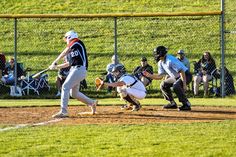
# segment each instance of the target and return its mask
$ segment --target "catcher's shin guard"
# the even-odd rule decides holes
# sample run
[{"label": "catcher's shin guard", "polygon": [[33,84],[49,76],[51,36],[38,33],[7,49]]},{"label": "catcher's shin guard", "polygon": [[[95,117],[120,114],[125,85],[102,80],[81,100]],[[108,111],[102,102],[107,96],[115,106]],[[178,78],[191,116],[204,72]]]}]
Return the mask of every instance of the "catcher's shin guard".
[{"label": "catcher's shin guard", "polygon": [[128,95],[125,96],[127,97],[123,97],[123,99],[136,106],[139,106],[140,105],[138,101],[134,99],[130,96]]}]

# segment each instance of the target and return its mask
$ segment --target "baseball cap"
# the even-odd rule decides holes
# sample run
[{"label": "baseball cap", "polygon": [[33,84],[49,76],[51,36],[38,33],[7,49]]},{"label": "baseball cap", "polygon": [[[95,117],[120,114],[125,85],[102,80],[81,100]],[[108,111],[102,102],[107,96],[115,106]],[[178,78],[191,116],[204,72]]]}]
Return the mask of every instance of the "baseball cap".
[{"label": "baseball cap", "polygon": [[142,61],[147,61],[147,58],[146,57],[142,57],[141,60]]},{"label": "baseball cap", "polygon": [[118,55],[113,55],[111,58],[112,61],[115,61],[116,60],[116,56],[118,61]]},{"label": "baseball cap", "polygon": [[176,53],[179,54],[184,54],[184,50],[180,50]]},{"label": "baseball cap", "polygon": [[117,56],[113,55],[111,58],[112,61],[115,61],[115,57]]}]

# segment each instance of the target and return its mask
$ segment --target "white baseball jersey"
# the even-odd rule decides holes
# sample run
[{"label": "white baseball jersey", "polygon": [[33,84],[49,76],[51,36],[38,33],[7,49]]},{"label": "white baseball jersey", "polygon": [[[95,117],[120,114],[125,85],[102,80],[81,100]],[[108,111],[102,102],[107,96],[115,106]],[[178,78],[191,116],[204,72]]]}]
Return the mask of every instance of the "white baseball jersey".
[{"label": "white baseball jersey", "polygon": [[125,90],[127,93],[128,94],[133,96],[138,99],[142,99],[145,98],[146,94],[146,89],[142,82],[135,77],[135,76],[125,74],[117,81],[122,81],[126,84],[125,85],[119,88],[117,88],[117,90],[120,94],[121,90]]}]

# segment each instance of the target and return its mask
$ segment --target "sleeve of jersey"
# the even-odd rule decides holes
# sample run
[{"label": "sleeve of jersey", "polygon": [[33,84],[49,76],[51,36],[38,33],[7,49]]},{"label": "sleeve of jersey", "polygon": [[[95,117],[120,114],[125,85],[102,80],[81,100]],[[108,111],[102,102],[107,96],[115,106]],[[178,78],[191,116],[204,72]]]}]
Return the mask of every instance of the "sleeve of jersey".
[{"label": "sleeve of jersey", "polygon": [[153,74],[153,70],[152,66],[148,66],[146,69],[146,71],[152,74]]},{"label": "sleeve of jersey", "polygon": [[126,85],[130,85],[131,84],[135,81],[132,77],[128,76],[126,76],[122,77],[119,81],[123,81]]},{"label": "sleeve of jersey", "polygon": [[138,74],[139,72],[140,66],[139,66],[135,68],[132,73],[134,74]]},{"label": "sleeve of jersey", "polygon": [[114,66],[113,64],[108,64],[106,68],[106,71],[110,73],[111,73]]},{"label": "sleeve of jersey", "polygon": [[165,74],[166,73],[163,67],[162,66],[161,62],[158,62],[158,74]]},{"label": "sleeve of jersey", "polygon": [[190,63],[188,59],[186,58],[185,57],[186,61],[186,65],[188,69],[189,71],[190,69],[189,70],[190,67]]},{"label": "sleeve of jersey", "polygon": [[182,70],[182,71],[186,71],[187,68],[183,65],[183,63],[179,61],[177,61],[169,63],[171,64],[172,69],[178,73]]}]

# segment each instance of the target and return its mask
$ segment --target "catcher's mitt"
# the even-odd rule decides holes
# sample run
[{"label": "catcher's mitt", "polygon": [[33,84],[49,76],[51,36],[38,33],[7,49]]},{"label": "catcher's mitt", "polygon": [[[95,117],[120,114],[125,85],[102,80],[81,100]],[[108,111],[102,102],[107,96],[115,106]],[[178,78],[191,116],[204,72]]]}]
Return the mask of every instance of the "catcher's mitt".
[{"label": "catcher's mitt", "polygon": [[99,90],[104,86],[103,79],[99,77],[98,77],[95,79],[95,83],[97,91]]}]

